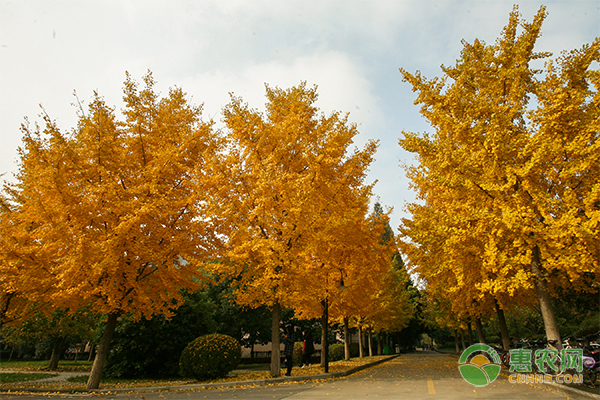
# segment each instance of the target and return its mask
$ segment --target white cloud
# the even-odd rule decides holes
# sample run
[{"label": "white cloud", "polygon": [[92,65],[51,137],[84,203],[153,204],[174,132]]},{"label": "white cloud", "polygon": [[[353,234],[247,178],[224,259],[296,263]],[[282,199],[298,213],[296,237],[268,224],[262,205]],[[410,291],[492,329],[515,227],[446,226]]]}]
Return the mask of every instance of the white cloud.
[{"label": "white cloud", "polygon": [[[394,205],[399,214],[404,199],[412,198],[398,165],[398,157],[409,158],[396,143],[402,129],[420,131],[428,129],[412,102],[415,97],[409,85],[402,82],[399,67],[410,71],[421,70],[428,78],[440,75],[440,64],[451,65],[460,55],[462,38],[470,42],[476,37],[492,44],[506,24],[515,0],[405,0],[343,1],[301,0],[279,1],[262,0],[142,1],[16,1],[0,0],[0,128],[2,143],[0,150],[0,173],[15,170],[16,147],[20,144],[19,126],[24,116],[37,117],[41,102],[63,128],[73,127],[76,121],[72,92],[76,90],[82,100],[87,101],[96,88],[109,104],[122,108],[121,89],[126,69],[138,81],[148,69],[152,70],[163,94],[172,85],[180,86],[198,103],[205,103],[205,117],[220,118],[219,111],[229,100],[228,92],[233,92],[258,109],[265,103],[264,83],[287,88],[305,79],[309,85],[318,85],[319,108],[327,114],[334,110],[351,113],[350,120],[359,123],[359,146],[368,138],[380,139],[381,145],[370,177],[380,181],[376,189],[385,204]],[[548,15],[536,50],[557,52],[578,47],[598,36],[599,6],[597,0],[548,0]],[[524,19],[530,22],[540,6],[538,1],[523,0],[519,4]]]},{"label": "white cloud", "polygon": [[376,96],[372,92],[370,83],[363,71],[344,54],[331,51],[304,55],[288,60],[280,60],[248,65],[238,71],[220,70],[204,72],[181,81],[181,85],[187,93],[193,93],[195,101],[205,103],[206,116],[212,117],[219,114],[220,110],[229,102],[228,92],[241,97],[252,107],[262,110],[265,103],[265,84],[273,87],[277,86],[284,89],[297,85],[302,81],[306,81],[309,86],[317,85],[319,97],[317,104],[321,111],[329,115],[332,111],[350,112],[350,121],[365,125],[375,125],[382,117]]}]

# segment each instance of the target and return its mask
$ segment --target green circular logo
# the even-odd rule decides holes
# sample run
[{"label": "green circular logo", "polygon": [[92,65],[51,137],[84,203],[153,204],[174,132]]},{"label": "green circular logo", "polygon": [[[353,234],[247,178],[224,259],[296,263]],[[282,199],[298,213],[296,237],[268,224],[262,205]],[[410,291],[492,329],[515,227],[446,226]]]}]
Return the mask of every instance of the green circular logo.
[{"label": "green circular logo", "polygon": [[501,368],[501,362],[498,353],[491,347],[485,344],[479,343],[471,346],[464,350],[459,360],[459,370],[463,378],[469,383],[475,386],[480,387],[485,386],[493,382],[499,375]]}]

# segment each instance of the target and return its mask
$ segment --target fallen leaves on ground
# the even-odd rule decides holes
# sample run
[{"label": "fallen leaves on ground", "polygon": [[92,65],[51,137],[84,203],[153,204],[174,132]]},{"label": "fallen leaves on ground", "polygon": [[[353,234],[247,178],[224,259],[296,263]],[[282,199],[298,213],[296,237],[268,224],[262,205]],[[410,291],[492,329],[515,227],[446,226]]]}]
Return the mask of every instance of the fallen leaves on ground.
[{"label": "fallen leaves on ground", "polygon": [[[196,384],[205,384],[223,382],[248,381],[269,379],[271,376],[269,370],[258,370],[260,371],[245,369],[243,365],[238,369],[233,371],[227,377],[214,380],[200,382],[183,378],[167,379],[103,379],[99,389],[106,389],[150,387],[159,387],[174,386]],[[85,390],[86,380],[82,378],[76,379],[53,381],[17,382],[0,384],[0,389],[7,390],[26,387],[29,388],[55,390]],[[346,371],[363,365],[372,363],[388,357],[389,356],[372,356],[374,357],[354,358],[347,361],[343,360],[329,363],[329,373],[334,373]],[[323,374],[324,370],[320,365],[316,364],[306,368],[294,367],[292,371],[292,377],[303,376],[309,376]],[[282,377],[286,371],[282,370]]]}]

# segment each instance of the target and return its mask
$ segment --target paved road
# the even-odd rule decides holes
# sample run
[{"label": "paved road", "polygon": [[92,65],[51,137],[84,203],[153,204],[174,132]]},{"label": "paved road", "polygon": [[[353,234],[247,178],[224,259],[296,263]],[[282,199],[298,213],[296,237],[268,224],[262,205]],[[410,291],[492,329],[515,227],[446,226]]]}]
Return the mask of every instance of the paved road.
[{"label": "paved road", "polygon": [[[165,399],[169,400],[216,399],[288,399],[292,400],[341,399],[461,399],[500,399],[504,400],[521,399],[537,400],[572,399],[580,397],[565,394],[524,384],[512,384],[506,378],[501,377],[491,384],[482,388],[477,388],[465,382],[458,371],[456,357],[428,352],[405,355],[348,377],[318,382],[289,383],[266,386],[214,389],[172,392],[134,393],[122,393],[115,395],[97,395],[98,398],[119,400],[132,399],[152,400]],[[20,396],[0,394],[0,398],[9,398],[13,400],[36,400],[50,397],[28,395]],[[89,397],[89,395],[71,395],[49,396],[53,398],[74,398]]]}]

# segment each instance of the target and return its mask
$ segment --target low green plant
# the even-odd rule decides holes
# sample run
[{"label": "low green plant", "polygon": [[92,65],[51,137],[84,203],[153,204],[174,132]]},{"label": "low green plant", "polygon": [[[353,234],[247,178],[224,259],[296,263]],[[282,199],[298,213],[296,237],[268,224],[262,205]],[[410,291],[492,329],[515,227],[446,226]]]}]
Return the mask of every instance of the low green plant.
[{"label": "low green plant", "polygon": [[[18,369],[33,370],[42,370],[48,367],[49,360],[11,361],[6,361],[2,360],[1,365],[3,369],[13,369],[20,370]],[[92,368],[93,361],[86,361],[78,360],[80,361],[68,360],[60,360],[58,366],[59,370],[70,371],[88,371]]]},{"label": "low green plant", "polygon": [[15,382],[30,381],[42,379],[49,378],[56,376],[56,374],[44,373],[0,373],[0,383],[10,383]]},{"label": "low green plant", "polygon": [[338,361],[344,359],[345,353],[344,344],[337,343],[329,346],[329,361]]},{"label": "low green plant", "polygon": [[192,378],[199,380],[213,379],[223,377],[238,366],[241,358],[241,346],[237,340],[227,335],[219,334],[212,334],[202,336],[189,343],[182,353],[179,361],[180,373],[183,377]]}]

